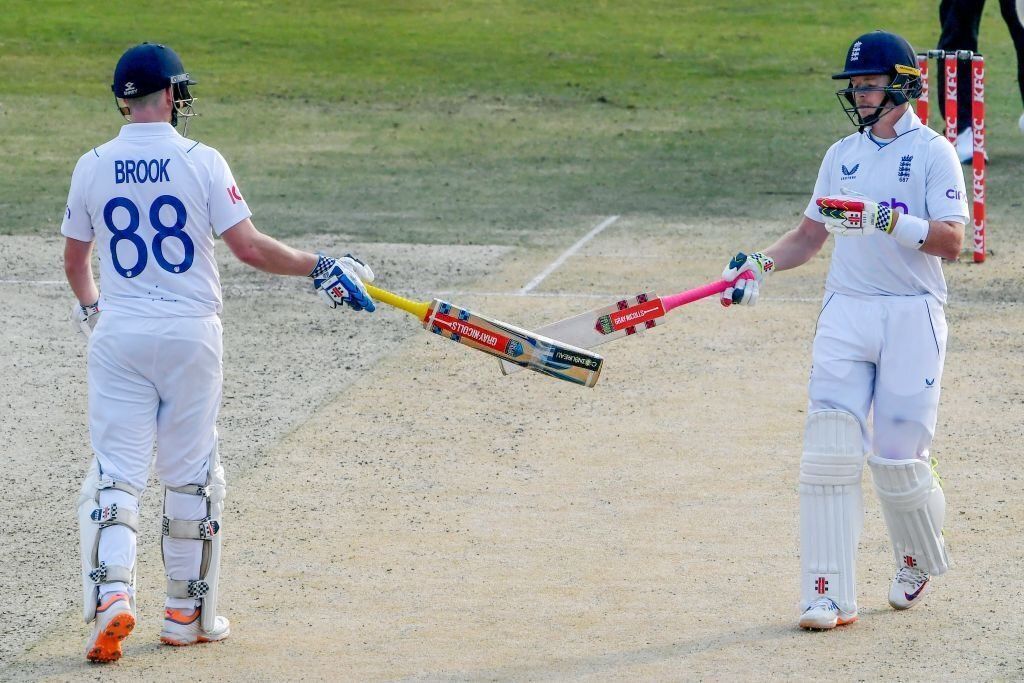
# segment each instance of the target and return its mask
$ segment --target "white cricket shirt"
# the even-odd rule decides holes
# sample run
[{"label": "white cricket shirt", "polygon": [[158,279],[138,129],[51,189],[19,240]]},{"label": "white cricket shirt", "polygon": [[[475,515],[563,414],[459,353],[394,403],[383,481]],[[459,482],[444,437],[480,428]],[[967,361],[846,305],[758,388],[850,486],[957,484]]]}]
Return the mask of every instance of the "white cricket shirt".
[{"label": "white cricket shirt", "polygon": [[222,308],[221,288],[214,253],[214,232],[219,235],[251,214],[223,157],[214,149],[181,136],[169,123],[136,123],[123,126],[118,137],[82,155],[74,169],[61,234],[85,242],[95,241],[100,267],[100,310],[142,317],[202,317],[219,314]]},{"label": "white cricket shirt", "polygon": [[[909,109],[895,125],[896,137],[887,143],[873,138],[868,128],[864,133],[855,133],[833,144],[823,159],[811,199],[804,214],[820,223],[823,219],[815,202],[819,197],[845,194],[844,188],[857,192],[872,200],[926,220],[948,220],[968,224],[968,208],[964,176],[954,148],[945,138],[922,124],[913,111]],[[939,257],[902,246],[890,235],[875,231],[862,236],[837,236],[825,288],[842,294],[895,296],[931,294],[944,304],[948,295]]]}]

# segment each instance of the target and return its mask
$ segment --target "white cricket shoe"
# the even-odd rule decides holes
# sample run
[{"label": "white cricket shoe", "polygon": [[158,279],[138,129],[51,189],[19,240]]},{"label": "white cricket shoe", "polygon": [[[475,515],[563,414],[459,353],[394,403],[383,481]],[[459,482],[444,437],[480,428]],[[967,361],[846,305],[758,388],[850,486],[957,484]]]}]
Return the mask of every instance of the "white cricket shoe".
[{"label": "white cricket shoe", "polygon": [[909,566],[910,562],[916,564],[910,557],[908,563],[905,559],[905,564],[899,568],[893,580],[889,595],[889,602],[892,607],[898,610],[908,609],[921,602],[923,597],[930,590],[930,574],[915,566]]},{"label": "white cricket shoe", "polygon": [[114,662],[122,657],[122,642],[131,634],[136,622],[128,594],[121,592],[109,594],[102,599],[97,607],[93,631],[86,644],[85,655],[88,660],[99,663]]},{"label": "white cricket shoe", "polygon": [[815,630],[827,630],[857,621],[858,617],[857,612],[846,612],[840,609],[832,599],[824,596],[815,600],[802,614],[799,621],[799,626],[804,629]]},{"label": "white cricket shoe", "polygon": [[[969,127],[957,135],[955,145],[955,149],[961,164],[972,163],[974,149],[973,128]],[[986,162],[990,159],[986,151],[984,157]],[[1024,120],[1024,115],[1021,119]]]},{"label": "white cricket shoe", "polygon": [[1018,121],[1018,126],[1021,132],[1024,133],[1024,114],[1022,114]]},{"label": "white cricket shoe", "polygon": [[201,609],[189,610],[166,608],[163,626],[160,635],[160,639],[163,643],[174,646],[187,646],[201,643],[214,642],[226,639],[230,634],[229,620],[221,616],[216,617],[214,629],[207,631],[203,630],[200,617]]}]

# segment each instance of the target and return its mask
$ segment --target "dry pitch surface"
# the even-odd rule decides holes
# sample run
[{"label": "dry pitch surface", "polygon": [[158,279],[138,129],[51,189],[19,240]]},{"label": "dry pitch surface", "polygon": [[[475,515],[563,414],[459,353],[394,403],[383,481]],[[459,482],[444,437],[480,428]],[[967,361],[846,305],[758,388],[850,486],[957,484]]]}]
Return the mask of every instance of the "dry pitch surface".
[{"label": "dry pitch surface", "polygon": [[[226,376],[220,447],[230,476],[221,611],[232,619],[233,636],[225,643],[182,650],[157,645],[163,577],[157,544],[159,493],[152,487],[145,498],[140,560],[140,623],[121,663],[100,669],[83,662],[74,500],[89,454],[85,423],[84,348],[63,320],[70,297],[61,280],[59,240],[0,238],[5,317],[0,442],[4,473],[0,656],[0,679],[205,680],[572,680],[828,678],[938,680],[1018,679],[1024,676],[1020,519],[1024,518],[1018,462],[1024,390],[1020,255],[1006,244],[986,265],[949,264],[951,335],[935,447],[949,502],[946,532],[956,570],[939,580],[924,606],[898,614],[884,600],[893,565],[877,504],[865,473],[866,520],[859,561],[861,622],[830,633],[797,631],[797,478],[811,340],[827,259],[772,277],[757,308],[725,310],[706,300],[675,311],[663,328],[603,347],[607,366],[598,387],[589,391],[529,373],[502,378],[493,359],[422,332],[407,315],[387,309],[372,318],[328,311],[293,280],[271,278],[225,261]],[[435,293],[531,327],[646,289],[668,294],[713,278],[736,248],[761,245],[790,225],[671,224],[626,216],[589,243],[526,297],[513,295],[560,251],[375,244],[351,245],[375,267],[380,283],[425,298]],[[310,237],[295,244],[341,249],[345,239]],[[581,216],[576,236],[602,220]]]}]

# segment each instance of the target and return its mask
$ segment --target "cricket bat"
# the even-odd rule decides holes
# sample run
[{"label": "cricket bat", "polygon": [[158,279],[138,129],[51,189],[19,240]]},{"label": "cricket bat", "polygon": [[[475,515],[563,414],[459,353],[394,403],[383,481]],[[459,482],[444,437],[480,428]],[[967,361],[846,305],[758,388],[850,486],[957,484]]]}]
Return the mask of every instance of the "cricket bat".
[{"label": "cricket bat", "polygon": [[[549,324],[539,329],[539,333],[563,343],[587,349],[655,327],[668,312],[678,307],[722,292],[736,282],[720,280],[666,297],[659,297],[653,292],[642,293],[603,307]],[[520,369],[517,365],[501,360],[500,364],[504,375],[512,374]],[[752,279],[754,275],[745,271],[738,279]]]},{"label": "cricket bat", "polygon": [[592,388],[598,382],[604,359],[598,354],[472,312],[439,299],[434,299],[429,303],[410,300],[366,283],[367,292],[376,300],[410,313],[420,321],[427,330],[456,342],[495,356],[512,367],[529,369],[559,379]]}]

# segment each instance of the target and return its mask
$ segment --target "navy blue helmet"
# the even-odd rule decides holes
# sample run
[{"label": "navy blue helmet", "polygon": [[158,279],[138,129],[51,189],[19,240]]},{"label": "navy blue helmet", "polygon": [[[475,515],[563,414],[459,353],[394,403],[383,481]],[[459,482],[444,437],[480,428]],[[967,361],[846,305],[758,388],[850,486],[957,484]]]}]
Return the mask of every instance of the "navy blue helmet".
[{"label": "navy blue helmet", "polygon": [[145,42],[129,49],[119,59],[114,72],[114,81],[111,87],[119,110],[126,119],[130,120],[130,99],[141,97],[171,87],[174,103],[171,123],[176,126],[178,115],[187,118],[195,115],[192,105],[195,99],[190,93],[189,86],[197,84],[185,69],[179,56],[170,48],[165,45]]},{"label": "navy blue helmet", "polygon": [[[850,79],[855,76],[886,75],[891,79],[887,86],[854,88],[851,84],[837,93],[844,110],[854,124],[861,128],[873,124],[888,111],[918,97],[922,88],[921,75],[915,52],[909,42],[897,34],[879,30],[859,36],[851,45],[847,53],[844,70],[833,75],[833,79]],[[857,111],[854,94],[859,91],[882,91],[886,95],[881,104],[873,113],[863,116]]]}]

